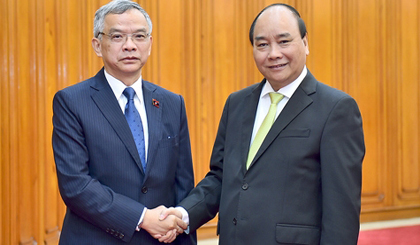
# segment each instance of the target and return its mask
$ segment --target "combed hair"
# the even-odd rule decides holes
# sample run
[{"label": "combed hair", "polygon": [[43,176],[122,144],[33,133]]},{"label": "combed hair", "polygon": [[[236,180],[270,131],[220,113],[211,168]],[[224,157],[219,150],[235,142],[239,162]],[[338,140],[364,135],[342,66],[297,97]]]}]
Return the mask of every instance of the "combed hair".
[{"label": "combed hair", "polygon": [[104,28],[104,22],[106,15],[111,14],[122,14],[131,9],[136,9],[140,11],[144,16],[147,22],[149,29],[149,34],[153,33],[152,32],[152,23],[150,18],[148,14],[139,4],[129,0],[114,0],[98,9],[95,14],[94,21],[94,27],[93,31],[94,37],[98,37],[100,32],[102,32]]},{"label": "combed hair", "polygon": [[275,3],[277,4],[272,4],[266,7],[257,15],[252,24],[250,28],[249,34],[249,38],[252,45],[253,45],[253,41],[254,31],[255,26],[258,19],[263,12],[269,8],[276,6],[283,6],[287,8],[292,11],[292,12],[295,16],[297,18],[299,30],[301,35],[301,39],[305,37],[307,33],[306,26],[298,11],[296,9],[289,5],[282,3]]}]

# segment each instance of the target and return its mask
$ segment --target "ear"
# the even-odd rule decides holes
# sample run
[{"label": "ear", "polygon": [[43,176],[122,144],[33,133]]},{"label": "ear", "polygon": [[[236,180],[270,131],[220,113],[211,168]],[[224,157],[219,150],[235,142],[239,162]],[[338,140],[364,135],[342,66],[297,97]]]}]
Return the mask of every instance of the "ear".
[{"label": "ear", "polygon": [[306,51],[305,51],[307,56],[308,54],[309,56],[309,46],[308,39],[308,35],[307,33],[303,39],[303,43],[305,47]]},{"label": "ear", "polygon": [[99,39],[97,38],[93,38],[91,42],[92,44],[92,46],[94,50],[98,57],[102,57],[101,48],[101,43]]},{"label": "ear", "polygon": [[153,37],[151,36],[148,38],[150,39],[149,52],[148,51],[149,55],[149,57],[151,53],[151,49],[153,41]]}]

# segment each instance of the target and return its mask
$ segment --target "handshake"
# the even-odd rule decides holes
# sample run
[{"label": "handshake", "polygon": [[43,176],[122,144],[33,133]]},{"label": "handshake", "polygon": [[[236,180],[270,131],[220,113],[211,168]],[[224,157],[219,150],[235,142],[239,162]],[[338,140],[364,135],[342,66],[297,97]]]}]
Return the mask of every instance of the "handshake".
[{"label": "handshake", "polygon": [[174,241],[178,235],[182,233],[187,229],[188,226],[189,225],[182,220],[182,212],[172,207],[168,208],[162,205],[152,209],[147,209],[144,215],[143,222],[139,227],[147,231],[153,237],[161,242],[170,243]]}]

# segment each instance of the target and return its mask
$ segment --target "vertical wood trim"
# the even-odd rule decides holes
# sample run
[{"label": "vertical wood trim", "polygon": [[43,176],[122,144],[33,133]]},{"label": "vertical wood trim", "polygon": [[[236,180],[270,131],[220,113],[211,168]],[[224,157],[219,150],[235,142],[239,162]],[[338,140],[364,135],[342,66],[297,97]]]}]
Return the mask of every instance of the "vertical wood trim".
[{"label": "vertical wood trim", "polygon": [[10,190],[11,186],[10,171],[11,173],[10,162],[10,139],[9,135],[10,123],[10,116],[9,92],[10,88],[9,77],[10,72],[8,55],[9,49],[8,45],[9,35],[9,4],[7,0],[1,0],[0,17],[0,26],[3,31],[3,38],[0,39],[0,67],[1,71],[0,76],[0,128],[1,126],[0,135],[0,155],[1,159],[0,174],[0,195],[2,204],[0,208],[0,228],[0,244],[4,241],[10,241],[11,230],[10,227],[10,222],[12,213],[11,206],[11,192]]},{"label": "vertical wood trim", "polygon": [[16,154],[17,150],[17,121],[18,123],[17,112],[16,91],[19,85],[16,82],[16,73],[18,62],[16,58],[17,49],[16,45],[16,33],[12,31],[16,29],[16,7],[13,0],[8,0],[8,21],[9,25],[8,46],[9,70],[9,74],[8,78],[9,82],[9,104],[10,108],[9,123],[9,148],[10,154],[9,158],[10,170],[9,174],[10,178],[10,223],[9,221],[10,229],[10,240],[14,241],[18,241],[18,233],[19,229],[17,221],[14,217],[18,214],[17,201],[18,190],[17,186],[18,158]]}]

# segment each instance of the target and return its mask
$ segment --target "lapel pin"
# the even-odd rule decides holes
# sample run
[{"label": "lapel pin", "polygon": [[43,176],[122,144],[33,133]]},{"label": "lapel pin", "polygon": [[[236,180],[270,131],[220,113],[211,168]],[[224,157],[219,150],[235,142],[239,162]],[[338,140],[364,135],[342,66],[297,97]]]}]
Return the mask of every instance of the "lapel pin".
[{"label": "lapel pin", "polygon": [[159,101],[155,99],[152,99],[152,102],[155,107],[159,108]]}]

